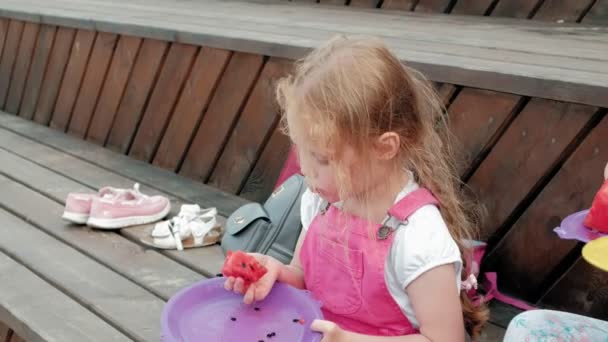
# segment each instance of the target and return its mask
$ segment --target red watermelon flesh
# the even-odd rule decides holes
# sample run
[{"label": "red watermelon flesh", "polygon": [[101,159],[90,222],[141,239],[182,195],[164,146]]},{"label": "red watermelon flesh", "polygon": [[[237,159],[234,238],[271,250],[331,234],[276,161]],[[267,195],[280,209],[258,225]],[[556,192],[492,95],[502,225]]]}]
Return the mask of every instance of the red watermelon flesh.
[{"label": "red watermelon flesh", "polygon": [[222,274],[227,277],[242,278],[245,283],[245,287],[247,287],[252,283],[256,282],[267,273],[267,269],[262,265],[252,256],[241,251],[228,251],[222,270]]},{"label": "red watermelon flesh", "polygon": [[596,195],[593,201],[592,205],[588,214],[584,222],[585,226],[603,233],[608,233],[608,181],[607,179]]}]

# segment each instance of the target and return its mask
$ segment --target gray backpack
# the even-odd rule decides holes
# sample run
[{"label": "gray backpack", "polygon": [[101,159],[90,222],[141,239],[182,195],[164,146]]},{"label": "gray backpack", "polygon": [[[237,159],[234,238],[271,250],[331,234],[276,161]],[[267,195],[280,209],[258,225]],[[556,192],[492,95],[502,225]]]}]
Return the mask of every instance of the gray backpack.
[{"label": "gray backpack", "polygon": [[290,262],[301,230],[300,207],[301,197],[306,188],[303,176],[295,175],[288,179],[278,188],[272,194],[263,205],[258,203],[250,203],[241,207],[231,214],[226,223],[226,230],[221,243],[224,254],[229,250],[241,250],[247,252],[256,252],[269,255],[286,264]]}]

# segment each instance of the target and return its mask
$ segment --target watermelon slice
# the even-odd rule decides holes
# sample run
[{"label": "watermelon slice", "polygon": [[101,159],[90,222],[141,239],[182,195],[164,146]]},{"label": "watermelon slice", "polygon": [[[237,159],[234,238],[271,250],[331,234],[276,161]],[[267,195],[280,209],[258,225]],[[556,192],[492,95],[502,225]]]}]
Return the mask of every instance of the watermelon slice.
[{"label": "watermelon slice", "polygon": [[589,212],[584,222],[585,226],[603,233],[608,233],[608,180],[606,180],[603,185],[600,189],[596,194]]},{"label": "watermelon slice", "polygon": [[252,256],[241,251],[228,251],[222,270],[222,274],[226,277],[242,278],[244,281],[246,289],[251,284],[256,282],[267,273],[267,269],[262,265]]}]

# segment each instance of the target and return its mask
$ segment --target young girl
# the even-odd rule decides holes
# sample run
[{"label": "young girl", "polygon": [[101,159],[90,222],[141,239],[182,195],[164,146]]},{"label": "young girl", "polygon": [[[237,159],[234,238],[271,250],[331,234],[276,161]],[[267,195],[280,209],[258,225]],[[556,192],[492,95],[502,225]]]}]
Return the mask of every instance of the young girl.
[{"label": "young girl", "polygon": [[325,320],[312,322],[311,328],[322,333],[324,341],[462,341],[465,337],[465,325],[475,337],[487,318],[487,309],[474,307],[461,290],[463,243],[472,233],[473,225],[460,198],[460,185],[456,176],[442,104],[429,83],[417,72],[405,66],[379,41],[367,39],[334,38],[297,63],[295,73],[279,82],[277,94],[287,132],[297,148],[301,168],[309,187],[302,199],[301,211],[303,227],[291,265],[284,265],[269,256],[255,255],[268,269],[268,274],[246,289],[242,279],[227,278],[225,288],[243,294],[246,303],[263,300],[277,280],[308,291],[322,303]]}]

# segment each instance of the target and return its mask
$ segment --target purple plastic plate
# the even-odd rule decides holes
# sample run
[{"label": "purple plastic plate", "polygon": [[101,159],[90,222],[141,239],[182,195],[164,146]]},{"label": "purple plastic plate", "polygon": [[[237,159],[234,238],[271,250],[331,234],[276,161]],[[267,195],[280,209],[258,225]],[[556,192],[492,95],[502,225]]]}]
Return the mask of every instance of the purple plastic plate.
[{"label": "purple plastic plate", "polygon": [[555,228],[554,231],[558,234],[560,238],[565,239],[569,239],[578,240],[585,243],[607,235],[590,229],[586,227],[583,223],[589,211],[590,210],[584,210],[579,212],[572,214],[565,218],[561,223],[560,227]]},{"label": "purple plastic plate", "polygon": [[[276,283],[267,298],[263,301],[249,305],[243,304],[243,296],[224,290],[224,278],[215,278],[199,282],[182,290],[172,297],[163,309],[161,320],[162,342],[191,341],[219,341],[226,342],[263,341],[317,342],[321,340],[321,334],[312,331],[309,326],[314,319],[322,319],[320,304],[311,297],[308,291],[299,290],[282,283]],[[294,322],[294,319],[303,319],[305,323]],[[270,338],[266,336],[272,333],[276,334]]]}]

